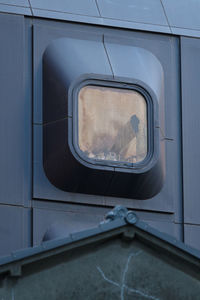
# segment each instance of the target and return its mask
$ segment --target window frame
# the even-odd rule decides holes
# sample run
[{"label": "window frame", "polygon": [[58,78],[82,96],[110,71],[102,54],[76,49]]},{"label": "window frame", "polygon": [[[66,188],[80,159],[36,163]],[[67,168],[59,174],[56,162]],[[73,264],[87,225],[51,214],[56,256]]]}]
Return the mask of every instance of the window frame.
[{"label": "window frame", "polygon": [[[101,169],[110,168],[119,169],[138,170],[143,168],[148,165],[153,156],[154,152],[154,107],[153,100],[147,90],[140,85],[116,81],[106,80],[93,79],[89,79],[81,82],[73,88],[72,95],[72,133],[68,134],[68,138],[72,137],[72,146],[78,157],[83,164],[88,164],[92,167],[96,166]],[[147,120],[147,154],[143,160],[139,162],[134,163],[126,162],[120,162],[109,160],[101,160],[90,158],[84,154],[81,150],[79,146],[79,137],[78,130],[79,126],[78,121],[79,121],[78,110],[79,91],[86,86],[97,86],[109,88],[115,88],[135,91],[142,95],[146,102]]]}]

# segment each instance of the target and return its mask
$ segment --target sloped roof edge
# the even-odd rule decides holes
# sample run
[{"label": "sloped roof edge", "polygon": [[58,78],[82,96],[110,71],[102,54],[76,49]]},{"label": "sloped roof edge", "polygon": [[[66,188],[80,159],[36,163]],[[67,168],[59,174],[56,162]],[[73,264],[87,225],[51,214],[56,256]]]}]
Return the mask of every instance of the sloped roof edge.
[{"label": "sloped roof edge", "polygon": [[21,266],[25,265],[62,252],[80,247],[101,240],[108,239],[115,236],[124,235],[127,239],[132,239],[136,236],[155,248],[165,250],[194,265],[199,268],[200,266],[200,252],[188,246],[169,235],[161,232],[151,227],[147,224],[139,220],[136,214],[131,211],[126,210],[126,212],[122,215],[115,213],[116,209],[122,208],[118,206],[108,214],[105,219],[105,222],[101,223],[98,227],[72,234],[64,238],[60,238],[44,242],[41,245],[12,252],[9,256],[1,257],[0,260],[0,274],[9,272],[13,276],[17,276],[21,275]]}]

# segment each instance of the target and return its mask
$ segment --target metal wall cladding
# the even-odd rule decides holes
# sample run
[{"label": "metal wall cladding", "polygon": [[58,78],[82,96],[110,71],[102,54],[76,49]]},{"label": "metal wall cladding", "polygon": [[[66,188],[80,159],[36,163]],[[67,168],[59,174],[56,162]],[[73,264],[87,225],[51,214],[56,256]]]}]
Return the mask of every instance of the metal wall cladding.
[{"label": "metal wall cladding", "polygon": [[36,9],[49,10],[58,12],[69,13],[84,15],[99,16],[99,14],[98,9],[96,5],[95,0],[87,0],[83,1],[79,0],[61,0],[57,1],[51,0],[44,0],[42,1],[38,0],[31,0],[30,2],[33,9],[36,8]]},{"label": "metal wall cladding", "polygon": [[0,238],[1,242],[0,249],[0,256],[6,255],[12,251],[17,250],[22,248],[26,248],[31,246],[31,213],[30,208],[27,208],[16,206],[0,205]]},{"label": "metal wall cladding", "polygon": [[[81,203],[91,203],[90,196],[87,201],[87,195],[76,195],[72,193],[64,192],[56,188],[49,182],[44,173],[42,163],[42,87],[42,59],[44,51],[51,42],[59,38],[64,38],[84,39],[87,35],[87,40],[96,35],[102,35],[102,41],[98,41],[103,44],[103,35],[106,36],[105,45],[109,51],[108,56],[113,59],[112,53],[116,47],[125,44],[130,51],[131,57],[131,47],[138,47],[143,48],[152,53],[160,62],[164,71],[165,99],[165,130],[162,135],[166,141],[166,180],[163,188],[159,194],[153,198],[143,202],[136,200],[94,196],[92,199],[92,204],[101,204],[114,205],[123,203],[125,205],[134,208],[153,210],[167,212],[176,212],[176,219],[180,220],[181,216],[180,212],[181,202],[180,169],[180,140],[179,91],[179,51],[177,38],[173,38],[168,36],[149,34],[137,32],[133,32],[115,31],[107,29],[67,24],[54,24],[54,27],[49,21],[45,26],[35,20],[34,29],[34,116],[34,184],[33,188],[34,198],[67,201],[73,201]],[[119,68],[116,63],[111,61],[111,66],[113,63],[113,69],[117,77],[119,73]],[[124,57],[124,63],[127,65],[129,60]]]},{"label": "metal wall cladding", "polygon": [[29,7],[30,5],[28,0],[0,0],[0,3],[3,4],[9,5],[12,6],[10,5],[16,6]]},{"label": "metal wall cladding", "polygon": [[[0,154],[0,203],[4,204],[1,209],[0,239],[4,239],[4,245],[0,254],[5,254],[15,249],[30,246],[32,235],[34,244],[40,243],[42,236],[52,223],[58,222],[60,218],[65,222],[70,224],[69,231],[95,225],[102,219],[107,207],[122,204],[132,208],[152,214],[148,222],[160,230],[181,238],[181,218],[182,214],[180,136],[180,121],[179,58],[179,44],[178,38],[165,35],[112,29],[90,26],[42,20],[26,20],[22,16],[6,15],[0,14],[0,35],[1,39],[0,56],[0,97],[1,101],[0,120],[0,137],[1,141]],[[42,145],[42,59],[44,51],[50,42],[58,38],[89,39],[93,35],[98,36],[103,49],[106,44],[114,51],[117,44],[125,41],[128,45],[145,49],[154,54],[163,66],[165,77],[165,131],[162,136],[166,139],[166,182],[160,193],[152,199],[145,201],[69,193],[58,189],[49,182],[43,170]],[[54,208],[35,205],[33,215],[34,219],[32,224],[30,209],[32,197],[37,202],[56,204]],[[74,214],[71,209],[64,209],[61,202],[70,203],[75,207],[80,203],[86,212],[83,217],[82,210]],[[195,147],[195,135],[193,135],[191,146],[185,144],[186,169],[191,159],[189,155],[190,147]],[[198,218],[198,214],[192,208],[187,199],[185,215],[190,210],[190,216]],[[191,179],[186,185],[189,200],[190,187],[197,188],[197,181]],[[33,169],[32,166],[32,112],[33,114],[33,131],[34,135],[33,146]],[[192,205],[196,207],[198,193],[192,190],[195,196]],[[187,120],[186,110],[190,110],[190,120],[192,115],[192,110],[185,106],[185,120]],[[188,65],[185,72],[190,69],[190,77],[194,76]],[[198,115],[198,105],[195,101],[196,112]],[[160,219],[161,215],[167,216],[165,220]],[[113,36],[118,42],[113,43]],[[33,61],[33,79],[32,76],[32,59]],[[198,71],[198,61],[195,66]],[[184,126],[191,121],[188,119]],[[89,207],[94,208],[90,212]],[[196,90],[194,96],[198,95]],[[87,56],[87,51],[83,54]],[[151,73],[148,68],[147,73]],[[197,165],[195,169],[197,173]]]},{"label": "metal wall cladding", "polygon": [[194,37],[200,37],[200,30],[199,11],[200,5],[198,1],[194,0],[179,0],[175,1],[171,0],[124,0],[123,2],[119,0],[64,0],[51,1],[45,0],[33,0],[29,1],[25,0],[0,0],[0,11],[10,13],[23,15],[61,20],[81,22],[121,28],[129,28],[137,30],[146,30],[152,32],[157,32],[177,34]]},{"label": "metal wall cladding", "polygon": [[[114,30],[68,24],[57,24],[50,22],[34,21],[34,26],[33,30],[34,34],[34,87],[34,99],[33,103],[34,111],[33,115],[34,125],[34,159],[33,197],[37,204],[39,200],[43,202],[44,207],[40,208],[35,204],[33,237],[35,245],[40,243],[46,231],[55,223],[59,223],[61,217],[63,224],[69,222],[69,231],[73,223],[74,228],[79,228],[79,223],[83,228],[96,223],[95,219],[92,215],[98,215],[97,220],[103,218],[103,213],[99,212],[100,208],[94,208],[93,212],[89,212],[89,206],[84,206],[87,204],[97,205],[102,207],[122,204],[140,210],[155,211],[164,213],[170,213],[170,219],[162,220],[158,213],[152,213],[148,223],[161,230],[181,239],[182,235],[182,228],[180,224],[182,216],[181,179],[180,154],[180,108],[179,103],[180,99],[179,80],[179,54],[178,39],[167,36],[150,34],[138,32],[127,32],[119,30]],[[127,43],[127,48],[136,47],[140,47],[145,49],[155,55],[160,62],[164,70],[165,99],[165,131],[162,136],[166,138],[166,181],[162,190],[157,196],[150,200],[144,201],[111,197],[95,196],[65,192],[57,188],[50,183],[45,174],[43,168],[42,145],[42,62],[43,53],[49,44],[59,38],[65,38],[84,39],[84,38],[99,34],[99,42],[112,52],[121,43]],[[82,213],[79,212],[74,214],[67,209],[61,207],[60,201],[67,203],[71,202],[75,207],[81,204],[88,212],[88,221],[84,220]],[[44,205],[45,199],[50,201],[56,208],[51,208]],[[119,68],[114,64],[113,69],[117,77]],[[128,59],[124,58],[125,64],[128,64]],[[149,65],[148,73],[152,69]],[[43,223],[44,218],[47,222]],[[83,55],[87,55],[86,51]]]},{"label": "metal wall cladding", "polygon": [[[57,187],[69,192],[139,199],[148,199],[159,193],[164,183],[165,171],[165,154],[164,147],[165,139],[163,135],[164,130],[163,126],[164,122],[163,114],[164,110],[164,71],[158,59],[149,51],[130,45],[126,45],[126,40],[121,41],[117,58],[121,57],[124,64],[116,64],[116,54],[113,50],[114,45],[110,47],[109,42],[103,38],[90,33],[86,39],[83,34],[81,39],[75,35],[73,39],[69,37],[53,40],[45,50],[43,58],[43,163],[47,177]],[[78,116],[77,95],[80,85],[88,84],[99,84],[124,88],[124,84],[129,84],[133,89],[133,85],[145,95],[148,107],[148,125],[149,149],[147,159],[136,168],[128,168],[126,163],[122,163],[114,168],[115,163],[101,165],[93,160],[84,158],[77,144],[77,129]],[[151,69],[151,81],[146,75],[146,69]],[[124,110],[120,109],[121,116]],[[94,143],[98,143],[97,138]]]},{"label": "metal wall cladding", "polygon": [[167,16],[169,24],[171,28],[173,33],[176,33],[176,30],[184,29],[195,30],[200,30],[200,23],[199,16],[200,4],[198,1],[194,0],[183,0],[185,1],[179,0],[174,1],[172,0],[162,0],[163,6]]},{"label": "metal wall cladding", "polygon": [[40,208],[34,208],[33,213],[33,245],[40,245],[45,236],[49,235],[52,239],[54,238],[63,237],[67,236],[72,233],[92,228],[98,225],[103,219],[103,212],[93,209],[93,210],[88,207],[87,212],[85,209],[81,209],[79,205],[78,209],[74,206],[71,211],[68,207],[62,205],[61,208],[58,204],[55,208],[54,204],[54,209],[50,209],[46,207]]},{"label": "metal wall cladding", "polygon": [[[110,209],[102,206],[97,208],[97,207],[90,205],[85,205],[65,203],[61,203],[54,201],[49,201],[33,200],[33,246],[40,245],[43,239],[50,239],[62,237],[70,235],[72,233],[85,230],[91,228],[96,227],[99,223],[103,221],[106,214]],[[161,213],[147,212],[137,211],[137,214],[141,220],[145,222],[154,228],[160,231],[168,234],[179,240],[183,239],[182,238],[182,225],[175,222],[173,214],[165,214]]]},{"label": "metal wall cladding", "polygon": [[161,2],[157,0],[155,1],[141,0],[143,1],[133,0],[135,1],[129,0],[122,1],[118,0],[111,1],[109,0],[96,0],[102,17],[130,21],[135,22],[155,24],[164,26],[168,25],[167,21]]},{"label": "metal wall cladding", "polygon": [[31,109],[31,88],[29,84],[31,69],[26,73],[28,65],[27,59],[28,53],[26,34],[24,19],[22,16],[5,15],[0,15],[0,37],[1,41],[0,54],[0,103],[1,107],[0,112],[0,138],[1,142],[0,153],[0,203],[19,205],[29,205],[31,177],[30,166],[31,168]]},{"label": "metal wall cladding", "polygon": [[184,227],[184,240],[185,244],[189,245],[191,247],[198,249],[200,249],[200,242],[199,238],[200,232],[200,225],[185,224]]},{"label": "metal wall cladding", "polygon": [[183,177],[184,199],[184,223],[186,223],[185,228],[185,241],[190,244],[199,248],[199,239],[197,238],[199,230],[200,221],[199,214],[200,205],[199,200],[200,187],[199,186],[199,169],[200,165],[199,146],[200,146],[199,139],[199,131],[200,125],[199,112],[200,108],[199,97],[199,85],[200,59],[200,42],[198,39],[194,39],[182,37],[181,40],[181,46],[182,90],[182,117],[183,135],[182,133],[183,141]]},{"label": "metal wall cladding", "polygon": [[14,250],[30,246],[31,244],[31,215],[29,207],[31,206],[31,152],[32,154],[31,142],[32,138],[31,133],[31,110],[32,106],[31,99],[31,58],[30,54],[31,46],[28,36],[28,29],[25,25],[24,17],[15,15],[6,15],[0,14],[0,38],[1,42],[0,53],[0,131],[0,201],[0,238],[1,242],[0,255],[5,255]]}]

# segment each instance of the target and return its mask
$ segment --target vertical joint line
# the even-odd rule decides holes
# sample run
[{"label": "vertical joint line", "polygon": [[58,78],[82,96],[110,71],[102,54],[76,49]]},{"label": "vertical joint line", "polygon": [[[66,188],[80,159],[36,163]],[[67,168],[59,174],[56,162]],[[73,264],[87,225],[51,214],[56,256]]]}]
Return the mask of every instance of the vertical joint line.
[{"label": "vertical joint line", "polygon": [[31,63],[30,61],[31,67],[31,111],[32,111],[31,118],[31,122],[32,126],[31,133],[32,137],[31,138],[31,202],[30,221],[30,243],[32,248],[33,246],[33,242],[34,238],[33,233],[33,205],[34,177],[34,29],[33,24],[32,22],[31,31]]},{"label": "vertical joint line", "polygon": [[179,76],[180,84],[179,83],[180,91],[180,127],[181,151],[181,183],[182,209],[182,241],[185,242],[185,238],[184,223],[184,169],[183,162],[184,164],[183,157],[183,130],[182,113],[182,74],[181,57],[181,40],[179,37],[179,64],[180,78]]},{"label": "vertical joint line", "polygon": [[105,45],[104,34],[103,36],[103,44],[105,51],[106,55],[108,59],[108,60],[112,73],[114,79],[114,73],[111,63],[107,50]]}]

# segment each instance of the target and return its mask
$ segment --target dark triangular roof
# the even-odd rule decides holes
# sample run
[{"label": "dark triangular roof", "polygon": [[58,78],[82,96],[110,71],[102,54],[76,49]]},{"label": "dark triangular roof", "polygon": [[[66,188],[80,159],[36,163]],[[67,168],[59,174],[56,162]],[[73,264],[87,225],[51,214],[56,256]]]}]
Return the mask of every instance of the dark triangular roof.
[{"label": "dark triangular roof", "polygon": [[[44,242],[39,246],[14,252],[9,256],[0,259],[0,276],[4,279],[0,289],[0,296],[4,297],[13,290],[16,299],[110,299],[132,299],[133,295],[136,299],[199,299],[200,287],[200,256],[198,251],[187,246],[173,238],[150,227],[145,223],[141,222],[134,213],[119,207],[107,215],[106,220],[96,228],[73,234],[65,238]],[[10,280],[8,289],[6,281]]]}]

